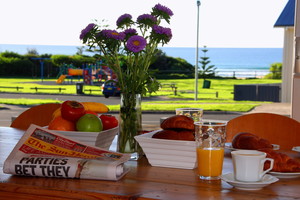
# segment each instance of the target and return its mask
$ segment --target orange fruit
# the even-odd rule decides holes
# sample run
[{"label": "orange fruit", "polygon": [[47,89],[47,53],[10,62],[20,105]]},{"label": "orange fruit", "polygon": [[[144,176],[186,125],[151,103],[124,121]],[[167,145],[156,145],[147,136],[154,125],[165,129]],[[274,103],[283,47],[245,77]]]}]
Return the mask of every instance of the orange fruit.
[{"label": "orange fruit", "polygon": [[74,122],[70,121],[69,121],[65,119],[60,116],[58,116],[54,118],[49,124],[48,129],[51,130],[69,131],[76,131],[76,126]]}]

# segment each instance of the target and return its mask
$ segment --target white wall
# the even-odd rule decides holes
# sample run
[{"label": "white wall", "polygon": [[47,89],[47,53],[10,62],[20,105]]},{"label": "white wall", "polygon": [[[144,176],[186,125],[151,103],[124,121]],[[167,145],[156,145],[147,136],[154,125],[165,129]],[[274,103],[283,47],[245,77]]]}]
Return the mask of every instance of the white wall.
[{"label": "white wall", "polygon": [[292,94],[292,83],[293,75],[294,55],[294,27],[286,27],[284,31],[284,41],[283,54],[282,67],[283,65],[282,72],[282,78],[281,97],[281,102],[289,103],[291,102]]},{"label": "white wall", "polygon": [[295,54],[294,60],[293,73],[294,73],[293,77],[292,94],[292,118],[293,118],[298,121],[300,121],[300,0],[296,0],[295,29],[295,46],[294,51],[295,49],[294,56]]}]

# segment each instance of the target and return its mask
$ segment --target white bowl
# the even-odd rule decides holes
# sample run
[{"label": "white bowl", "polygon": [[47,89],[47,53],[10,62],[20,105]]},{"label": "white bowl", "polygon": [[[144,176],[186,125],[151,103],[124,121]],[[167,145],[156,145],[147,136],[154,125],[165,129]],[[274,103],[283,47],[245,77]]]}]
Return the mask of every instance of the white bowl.
[{"label": "white bowl", "polygon": [[172,140],[160,139],[152,138],[153,134],[160,130],[158,130],[144,134],[136,136],[135,137],[136,140],[142,148],[149,162],[152,166],[167,167],[173,168],[192,169],[196,168],[196,145],[195,141],[186,141]]},{"label": "white bowl", "polygon": [[111,129],[99,132],[89,132],[69,131],[55,131],[63,135],[79,141],[92,146],[96,146],[108,150],[112,143],[112,142],[119,131],[119,127],[116,127]]}]

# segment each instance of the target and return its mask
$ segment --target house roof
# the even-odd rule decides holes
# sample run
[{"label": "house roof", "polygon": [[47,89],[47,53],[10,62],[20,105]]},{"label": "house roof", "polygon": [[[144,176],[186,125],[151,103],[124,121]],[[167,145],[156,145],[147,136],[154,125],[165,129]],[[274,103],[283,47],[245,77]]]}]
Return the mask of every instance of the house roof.
[{"label": "house roof", "polygon": [[290,26],[294,26],[295,10],[295,0],[289,0],[286,5],[285,7],[281,13],[279,17],[274,25],[274,27],[281,27]]}]

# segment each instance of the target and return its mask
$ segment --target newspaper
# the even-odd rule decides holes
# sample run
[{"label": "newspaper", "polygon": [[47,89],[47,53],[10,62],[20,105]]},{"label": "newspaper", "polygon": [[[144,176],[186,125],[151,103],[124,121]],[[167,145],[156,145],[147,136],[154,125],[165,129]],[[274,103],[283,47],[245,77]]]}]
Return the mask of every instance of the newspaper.
[{"label": "newspaper", "polygon": [[28,176],[57,177],[64,178],[96,179],[101,180],[118,180],[124,176],[129,171],[123,164],[130,159],[130,155],[124,154],[103,149],[94,146],[90,146],[57,133],[35,125],[31,125],[16,145],[4,163],[3,172],[9,174]]}]

